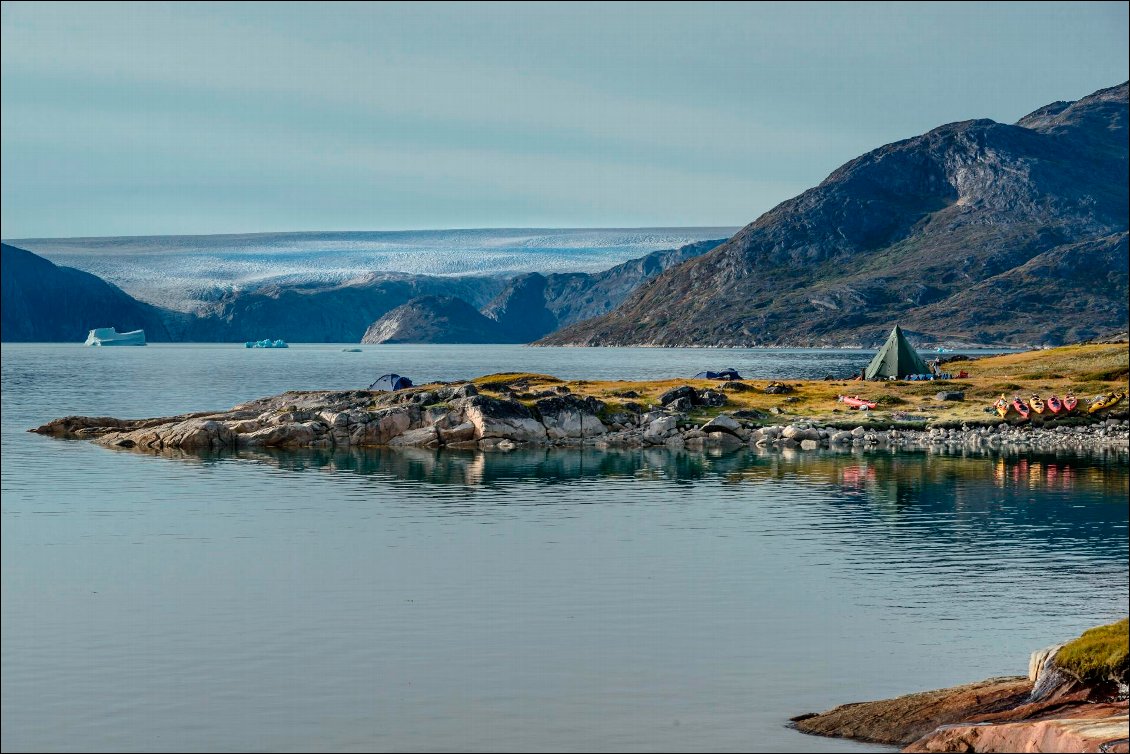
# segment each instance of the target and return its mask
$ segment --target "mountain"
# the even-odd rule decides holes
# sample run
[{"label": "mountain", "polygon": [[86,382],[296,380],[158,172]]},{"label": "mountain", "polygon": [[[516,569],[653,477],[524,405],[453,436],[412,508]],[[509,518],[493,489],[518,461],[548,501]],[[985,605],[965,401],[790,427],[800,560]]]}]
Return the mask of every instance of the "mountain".
[{"label": "mountain", "polygon": [[722,243],[721,239],[696,242],[674,249],[657,251],[597,273],[531,273],[513,278],[508,286],[483,310],[484,314],[498,322],[512,334],[515,342],[529,342],[565,326],[609,312],[621,303],[639,286],[669,268],[705,253]]},{"label": "mountain", "polygon": [[229,292],[213,303],[199,309],[195,315],[184,318],[177,332],[177,340],[208,342],[224,342],[254,340],[267,337],[283,339],[290,342],[358,342],[372,323],[392,310],[422,296],[457,296],[478,306],[485,304],[507,284],[506,278],[372,274],[340,284],[269,285],[247,291]]},{"label": "mountain", "polygon": [[432,295],[415,298],[388,312],[367,329],[361,341],[368,344],[387,343],[493,343],[514,342],[496,321],[486,317],[468,303],[457,297]]},{"label": "mountain", "polygon": [[920,136],[881,147],[841,166],[818,186],[770,210],[713,251],[671,269],[637,289],[613,312],[566,328],[540,341],[544,344],[609,345],[795,345],[876,344],[896,321],[925,340],[956,343],[1055,344],[1127,328],[1128,89],[1125,83],[1078,100],[1047,105],[1011,125],[981,119],[948,124]]},{"label": "mountain", "polygon": [[[721,241],[709,241],[651,253],[599,273],[530,273],[513,278],[473,276],[435,276],[374,273],[342,283],[311,283],[296,285],[270,285],[226,293],[214,302],[200,306],[194,315],[178,317],[174,326],[178,340],[213,342],[246,341],[269,337],[295,342],[358,342],[376,322],[403,305],[412,305],[397,314],[396,342],[451,343],[456,331],[473,339],[461,342],[527,343],[571,322],[611,310],[638,285],[669,267],[711,249]],[[474,327],[466,328],[438,313],[451,310],[453,304],[436,302],[456,297],[481,319],[478,309],[485,307],[489,325],[474,319]],[[421,322],[421,329],[414,337],[408,328],[408,322]],[[443,322],[451,322],[451,333],[443,332]],[[425,311],[438,307],[430,318]]]},{"label": "mountain", "polygon": [[94,275],[67,267],[58,266],[26,250],[0,243],[0,340],[32,342],[47,341],[82,342],[91,328],[114,327],[120,332],[144,328],[148,341],[170,340],[159,309],[134,299],[120,289]]},{"label": "mountain", "polygon": [[364,273],[397,276],[456,277],[469,276],[510,277],[529,272],[597,272],[654,251],[673,248],[704,239],[729,237],[737,228],[513,229],[495,229],[262,233],[195,236],[148,236],[7,240],[55,263],[87,271],[117,285],[137,299],[168,309],[192,313],[234,291],[248,291],[267,286],[331,286],[346,283]]}]

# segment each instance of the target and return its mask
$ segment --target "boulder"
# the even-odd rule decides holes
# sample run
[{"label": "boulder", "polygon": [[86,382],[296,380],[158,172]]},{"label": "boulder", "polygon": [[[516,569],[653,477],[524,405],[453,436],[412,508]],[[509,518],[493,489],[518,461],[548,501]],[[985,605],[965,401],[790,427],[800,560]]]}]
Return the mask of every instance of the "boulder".
[{"label": "boulder", "polygon": [[698,404],[709,407],[719,407],[725,405],[728,401],[727,395],[717,390],[707,389],[700,394],[698,398]]},{"label": "boulder", "polygon": [[519,442],[544,443],[547,439],[546,429],[530,412],[523,404],[514,401],[504,400],[483,395],[478,395],[459,401],[463,419],[475,425],[477,439],[507,439]]},{"label": "boulder", "polygon": [[389,446],[430,447],[436,447],[441,444],[437,429],[433,426],[429,426],[407,431],[393,438],[389,442]]},{"label": "boulder", "polygon": [[720,414],[704,424],[701,428],[701,432],[710,433],[725,432],[737,436],[741,428],[741,424],[731,417],[725,414]]},{"label": "boulder", "polygon": [[793,392],[793,388],[783,383],[777,382],[771,382],[764,390],[765,393],[770,394],[787,394]]},{"label": "boulder", "polygon": [[698,392],[695,388],[687,385],[683,385],[671,389],[663,393],[660,397],[660,404],[665,406],[681,398],[689,398],[692,402],[697,402]]},{"label": "boulder", "polygon": [[961,391],[941,391],[935,394],[935,400],[940,401],[964,401],[966,395]]},{"label": "boulder", "polygon": [[662,444],[668,435],[677,430],[677,421],[675,417],[669,416],[654,419],[649,425],[643,436],[643,441],[653,444]]},{"label": "boulder", "polygon": [[535,407],[545,428],[547,437],[551,440],[571,438],[589,438],[605,434],[607,429],[597,414],[604,406],[601,402],[594,399],[584,399],[571,395],[547,398],[536,401]]},{"label": "boulder", "polygon": [[694,408],[695,404],[693,400],[689,397],[681,397],[669,403],[666,407],[673,411],[686,412]]},{"label": "boulder", "polygon": [[377,446],[389,444],[391,440],[410,429],[419,415],[419,408],[415,406],[401,405],[372,412],[370,421],[355,425],[348,438],[348,444],[358,446]]},{"label": "boulder", "polygon": [[438,436],[441,442],[446,445],[451,445],[455,443],[466,442],[474,440],[476,430],[474,424],[470,422],[464,422],[450,428],[438,426],[436,428]]}]

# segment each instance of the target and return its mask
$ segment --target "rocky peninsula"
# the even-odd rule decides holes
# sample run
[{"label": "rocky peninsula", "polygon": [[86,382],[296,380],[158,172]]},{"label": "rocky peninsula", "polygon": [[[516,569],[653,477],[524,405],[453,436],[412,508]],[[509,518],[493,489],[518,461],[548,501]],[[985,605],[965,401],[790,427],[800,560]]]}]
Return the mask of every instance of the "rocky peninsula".
[{"label": "rocky peninsula", "polygon": [[1030,657],[1027,676],[1001,677],[945,689],[912,694],[894,699],[843,705],[822,713],[797,716],[791,723],[804,733],[902,746],[905,752],[1128,752],[1127,680],[1128,676],[1127,619],[1113,624],[1092,629],[1072,641],[1036,651]]},{"label": "rocky peninsula", "polygon": [[[398,391],[293,391],[244,403],[227,410],[142,419],[72,416],[54,420],[31,431],[51,436],[91,440],[106,446],[147,450],[210,450],[254,448],[357,448],[381,446],[468,448],[505,451],[522,446],[629,448],[660,446],[678,450],[729,449],[744,447],[808,450],[822,449],[1013,451],[1107,451],[1130,454],[1130,424],[1124,402],[1102,412],[1040,417],[1019,422],[1016,417],[1002,419],[992,412],[989,399],[1005,389],[1021,392],[1115,391],[1125,384],[1127,353],[1124,344],[1073,347],[983,359],[968,365],[978,376],[945,384],[893,382],[876,383],[677,380],[637,382],[564,381],[547,375],[507,373],[454,383],[436,383]],[[877,402],[876,411],[855,411],[836,401],[837,393],[861,392]],[[1037,369],[1046,370],[1020,375],[1002,373]],[[1066,374],[1068,358],[1077,374]]]}]

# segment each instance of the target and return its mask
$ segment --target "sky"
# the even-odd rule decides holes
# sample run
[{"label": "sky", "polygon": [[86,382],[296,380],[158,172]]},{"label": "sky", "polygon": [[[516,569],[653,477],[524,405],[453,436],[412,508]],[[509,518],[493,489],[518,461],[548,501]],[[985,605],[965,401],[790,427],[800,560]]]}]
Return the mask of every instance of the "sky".
[{"label": "sky", "polygon": [[819,181],[847,159],[949,122],[983,117],[1010,123],[1050,101],[1076,99],[1129,78],[1128,3],[571,3],[125,4],[4,2],[0,11],[0,237],[9,238],[428,228],[740,226]]}]

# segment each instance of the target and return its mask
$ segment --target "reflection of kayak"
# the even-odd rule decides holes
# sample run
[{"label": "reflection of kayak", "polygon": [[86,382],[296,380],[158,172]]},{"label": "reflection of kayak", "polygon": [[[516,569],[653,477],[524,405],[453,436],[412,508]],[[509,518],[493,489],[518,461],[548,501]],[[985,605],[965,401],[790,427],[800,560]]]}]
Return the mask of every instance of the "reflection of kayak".
[{"label": "reflection of kayak", "polygon": [[1063,407],[1063,406],[1058,397],[1052,394],[1047,400],[1047,409],[1053,414],[1059,414]]},{"label": "reflection of kayak", "polygon": [[1098,396],[1092,401],[1088,411],[1090,413],[1095,413],[1098,411],[1110,408],[1122,401],[1126,395],[1125,393],[1116,393],[1109,395]]},{"label": "reflection of kayak", "polygon": [[1000,417],[1006,417],[1010,409],[1009,403],[1003,393],[1000,398],[993,406]]},{"label": "reflection of kayak", "polygon": [[1078,403],[1077,399],[1073,394],[1069,393],[1065,395],[1063,402],[1063,413],[1070,413],[1074,411]]},{"label": "reflection of kayak", "polygon": [[1030,408],[1038,414],[1043,414],[1045,410],[1045,402],[1037,395],[1033,395],[1029,402]]},{"label": "reflection of kayak", "polygon": [[1014,397],[1012,401],[1012,408],[1020,415],[1022,419],[1027,419],[1030,412],[1028,405],[1018,397]]},{"label": "reflection of kayak", "polygon": [[861,410],[872,410],[877,407],[877,403],[871,401],[867,401],[856,396],[841,396],[840,400],[844,403],[854,408]]}]

